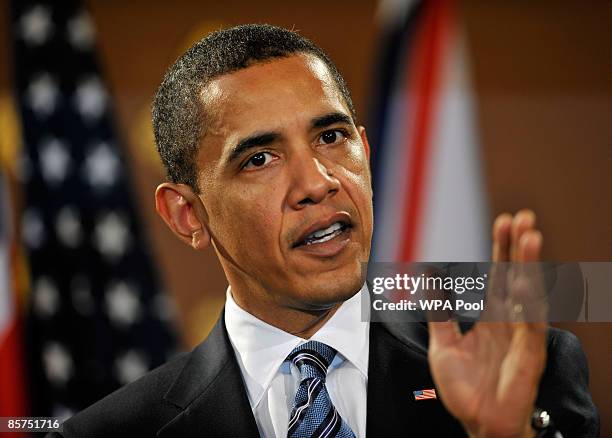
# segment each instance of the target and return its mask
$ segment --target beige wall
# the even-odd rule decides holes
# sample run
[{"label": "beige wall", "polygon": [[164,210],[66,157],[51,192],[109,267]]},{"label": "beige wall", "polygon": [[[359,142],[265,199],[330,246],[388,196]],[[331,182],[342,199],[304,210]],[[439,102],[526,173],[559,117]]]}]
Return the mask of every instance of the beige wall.
[{"label": "beige wall", "polygon": [[[473,70],[479,105],[481,136],[486,161],[488,186],[494,213],[529,206],[537,211],[545,238],[544,259],[558,261],[612,261],[612,119],[612,3],[572,1],[542,2],[464,1],[463,6],[473,58]],[[591,389],[602,418],[602,437],[612,436],[612,382],[610,367],[612,360],[612,323],[584,324],[558,324],[578,335],[589,358],[591,377]]]},{"label": "beige wall", "polygon": [[[465,1],[461,3],[473,59],[473,72],[479,107],[479,119],[492,212],[514,211],[526,205],[537,211],[544,234],[546,260],[612,260],[612,201],[612,55],[612,3],[575,1]],[[316,41],[331,55],[349,82],[359,114],[366,114],[376,33],[375,2],[313,0],[306,2],[225,0],[221,2],[179,1],[173,2],[89,0],[98,31],[101,59],[114,95],[120,131],[129,149],[141,210],[169,291],[175,296],[186,345],[194,345],[208,332],[223,303],[226,282],[212,251],[196,254],[173,237],[154,213],[153,190],[163,176],[153,149],[148,123],[148,106],[165,69],[195,36],[219,26],[247,22],[265,22],[295,28]],[[609,368],[612,358],[612,324],[573,325],[567,327],[580,336],[591,363],[592,389],[604,421],[602,436],[612,436],[612,386]],[[6,36],[6,0],[0,14],[0,66],[6,66],[9,59]],[[5,67],[0,67],[0,95],[10,89],[10,75]]]}]

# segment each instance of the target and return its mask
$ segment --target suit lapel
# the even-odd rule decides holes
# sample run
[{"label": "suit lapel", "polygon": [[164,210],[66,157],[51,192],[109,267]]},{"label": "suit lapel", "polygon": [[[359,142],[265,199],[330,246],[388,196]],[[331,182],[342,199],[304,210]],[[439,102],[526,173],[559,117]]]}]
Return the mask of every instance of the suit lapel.
[{"label": "suit lapel", "polygon": [[420,323],[370,323],[370,344],[367,401],[367,437],[408,435],[417,437],[420,432],[434,436],[465,436],[460,424],[447,412],[439,399],[415,400],[413,391],[435,388],[429,369],[427,354],[428,337],[426,326]]},{"label": "suit lapel", "polygon": [[243,382],[240,370],[226,332],[223,316],[221,316],[207,339],[194,350],[185,366],[165,396],[166,401],[178,407],[183,411],[158,432],[158,437],[172,437],[176,436],[187,437],[219,437],[234,436],[255,437],[259,436],[258,431]]},{"label": "suit lapel", "polygon": [[[447,412],[439,399],[415,401],[413,391],[435,388],[429,369],[427,358],[428,335],[425,325],[420,323],[389,324],[385,323],[371,323],[367,401],[367,437],[373,437],[425,433],[435,436],[465,436],[460,424]],[[228,436],[255,437],[259,436],[239,367],[236,360],[221,316],[208,338],[193,351],[185,366],[165,396],[165,400],[183,411],[159,430],[158,437],[223,437]]]}]

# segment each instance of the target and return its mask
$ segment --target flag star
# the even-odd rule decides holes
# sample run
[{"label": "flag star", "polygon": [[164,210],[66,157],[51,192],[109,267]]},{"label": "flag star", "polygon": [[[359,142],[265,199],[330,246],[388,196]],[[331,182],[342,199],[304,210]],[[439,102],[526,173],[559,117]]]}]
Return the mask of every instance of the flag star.
[{"label": "flag star", "polygon": [[115,362],[115,369],[118,379],[121,384],[127,384],[137,379],[147,372],[149,367],[146,359],[143,354],[130,350],[117,358]]},{"label": "flag star", "polygon": [[29,105],[38,117],[48,117],[55,110],[59,96],[59,89],[56,81],[49,73],[41,73],[29,84],[25,98]]},{"label": "flag star", "polygon": [[41,216],[38,210],[30,208],[24,212],[22,219],[22,238],[30,249],[39,249],[45,239],[45,227]]},{"label": "flag star", "polygon": [[120,163],[116,154],[106,142],[100,142],[89,152],[85,160],[85,164],[84,173],[90,185],[95,189],[103,190],[109,188],[117,181],[120,168]]},{"label": "flag star", "polygon": [[42,144],[39,149],[39,156],[40,166],[43,178],[51,185],[56,185],[65,179],[71,163],[70,156],[64,143],[58,139],[54,138],[48,138],[42,141]]},{"label": "flag star", "polygon": [[124,282],[118,282],[110,287],[106,292],[105,298],[107,311],[109,317],[116,325],[125,326],[132,324],[141,318],[141,304],[136,292],[132,287]]},{"label": "flag star", "polygon": [[56,219],[56,232],[61,242],[67,247],[74,248],[80,244],[82,239],[82,231],[79,213],[77,211],[73,206],[65,206],[58,212]]},{"label": "flag star", "polygon": [[48,41],[54,30],[54,25],[51,18],[51,12],[48,8],[41,5],[36,5],[23,15],[22,16],[19,23],[20,31],[22,37],[28,45],[41,45]]},{"label": "flag star", "polygon": [[82,10],[78,14],[70,19],[67,24],[68,38],[73,47],[80,50],[88,50],[92,48],[95,40],[95,30],[89,14],[86,11]]},{"label": "flag star", "polygon": [[111,260],[115,260],[121,257],[126,251],[131,242],[128,226],[123,216],[115,212],[110,212],[99,218],[96,224],[94,232],[94,242],[98,250],[106,257]]},{"label": "flag star", "polygon": [[59,307],[59,301],[60,299],[58,290],[53,280],[48,277],[41,277],[36,280],[34,287],[33,305],[35,313],[42,317],[49,317],[54,315],[57,311]]},{"label": "flag star", "polygon": [[107,94],[99,78],[95,76],[90,76],[80,81],[79,85],[77,87],[74,98],[77,109],[84,120],[91,122],[95,121],[102,116],[106,108],[107,102]]},{"label": "flag star", "polygon": [[83,276],[76,276],[72,281],[71,286],[72,294],[72,304],[77,313],[83,316],[90,316],[94,310],[94,301],[91,290],[91,284],[87,277]]},{"label": "flag star", "polygon": [[72,358],[66,348],[58,342],[48,342],[43,348],[43,361],[47,378],[53,384],[57,386],[64,386],[73,374],[74,365]]}]

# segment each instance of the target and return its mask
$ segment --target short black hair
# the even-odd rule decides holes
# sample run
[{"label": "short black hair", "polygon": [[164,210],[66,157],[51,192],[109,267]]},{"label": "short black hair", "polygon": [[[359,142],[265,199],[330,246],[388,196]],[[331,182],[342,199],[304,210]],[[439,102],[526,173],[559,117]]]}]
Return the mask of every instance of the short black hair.
[{"label": "short black hair", "polygon": [[206,85],[216,77],[243,69],[257,63],[299,54],[311,54],[323,61],[329,70],[349,110],[354,121],[356,121],[356,115],[348,88],[344,79],[328,56],[316,45],[295,31],[265,24],[247,24],[217,31],[209,34],[191,47],[169,68],[155,96],[152,107],[152,120],[157,148],[170,181],[190,185],[195,192],[199,194],[196,160],[197,151],[205,129],[206,118],[200,93]]}]

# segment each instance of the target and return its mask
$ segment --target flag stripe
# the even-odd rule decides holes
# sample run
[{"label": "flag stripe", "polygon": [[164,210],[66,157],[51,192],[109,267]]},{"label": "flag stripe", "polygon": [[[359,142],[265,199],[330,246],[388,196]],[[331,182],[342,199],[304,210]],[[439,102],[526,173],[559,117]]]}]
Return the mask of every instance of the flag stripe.
[{"label": "flag stripe", "polygon": [[435,399],[437,398],[436,394],[435,389],[429,389],[427,390],[413,391],[414,396],[416,401],[417,400]]},{"label": "flag stripe", "polygon": [[435,106],[439,89],[440,69],[444,38],[447,24],[447,0],[439,0],[426,3],[421,31],[418,38],[415,56],[416,64],[412,73],[414,79],[410,81],[414,86],[411,95],[415,102],[415,110],[413,114],[413,130],[410,140],[412,147],[408,164],[410,177],[409,185],[405,188],[406,204],[407,209],[403,226],[403,244],[400,250],[399,259],[403,261],[413,261],[422,206],[422,198],[425,190],[423,186],[429,153],[433,114],[436,110]]},{"label": "flag stripe", "polygon": [[416,233],[415,259],[430,261],[481,261],[489,258],[489,223],[480,156],[478,146],[477,123],[469,77],[469,67],[466,38],[458,18],[456,2],[450,2],[448,23],[444,46],[443,60],[440,66],[440,86],[436,104],[437,110],[432,124],[434,128],[431,138],[431,152],[427,163],[426,180],[424,184],[424,194],[420,217],[421,225]]},{"label": "flag stripe", "polygon": [[[375,83],[382,88],[375,107],[368,133],[370,137],[373,150],[372,164],[373,168],[375,223],[372,259],[379,261],[390,261],[395,260],[401,240],[398,236],[404,212],[404,196],[398,196],[406,185],[409,176],[405,166],[409,151],[407,147],[411,108],[403,90],[408,86],[408,72],[413,56],[416,24],[421,17],[422,3],[417,1],[411,3],[406,10],[397,11],[398,17],[400,12],[404,12],[403,20],[394,21],[391,25],[400,27],[388,30],[389,37],[383,40],[383,48],[378,52],[384,55],[376,64],[382,71],[379,78]],[[391,7],[398,7],[398,3],[393,3]]]},{"label": "flag stripe", "polygon": [[[381,143],[372,147],[376,154],[374,186],[375,228],[373,246],[373,261],[438,261],[483,260],[487,258],[489,247],[488,218],[476,131],[475,112],[472,104],[465,39],[459,21],[456,0],[432,0],[414,5],[412,18],[403,24],[410,28],[386,32],[405,39],[403,57],[397,57],[396,65],[383,70],[401,72],[401,79],[381,85],[384,104],[376,108],[383,113],[373,119],[380,121],[376,133]],[[392,41],[393,49],[400,44],[396,41]]]},{"label": "flag stripe", "polygon": [[14,318],[4,330],[2,334],[3,338],[0,344],[0,388],[2,388],[0,399],[0,417],[25,416],[27,412],[27,405],[25,385],[25,381],[22,342],[22,332],[18,319]]}]

